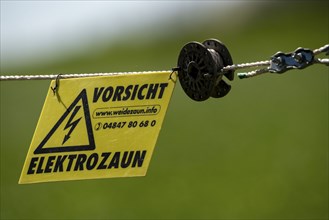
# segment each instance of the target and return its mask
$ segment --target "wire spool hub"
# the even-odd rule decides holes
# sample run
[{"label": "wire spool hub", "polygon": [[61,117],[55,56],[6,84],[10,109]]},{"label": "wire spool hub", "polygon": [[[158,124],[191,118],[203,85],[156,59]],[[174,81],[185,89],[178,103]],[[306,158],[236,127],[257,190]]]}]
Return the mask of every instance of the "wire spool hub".
[{"label": "wire spool hub", "polygon": [[233,64],[232,58],[224,44],[219,41],[214,39],[210,39],[202,43],[194,42],[187,43],[181,50],[178,60],[178,68],[179,66],[178,74],[181,85],[185,93],[192,99],[198,101],[203,101],[211,97],[219,98],[225,96],[230,90],[231,86],[222,80],[222,76],[226,76],[229,80],[233,80],[234,76],[234,71],[229,71],[224,74],[221,70],[225,66]]}]

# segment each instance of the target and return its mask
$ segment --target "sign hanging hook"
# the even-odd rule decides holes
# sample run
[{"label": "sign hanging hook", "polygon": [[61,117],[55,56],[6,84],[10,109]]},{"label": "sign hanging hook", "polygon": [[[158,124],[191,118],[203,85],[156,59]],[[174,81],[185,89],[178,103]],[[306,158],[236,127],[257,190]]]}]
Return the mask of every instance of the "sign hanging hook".
[{"label": "sign hanging hook", "polygon": [[60,77],[62,74],[58,74],[56,78],[55,85],[56,86],[52,87],[51,88],[53,92],[53,94],[58,96],[59,83]]}]

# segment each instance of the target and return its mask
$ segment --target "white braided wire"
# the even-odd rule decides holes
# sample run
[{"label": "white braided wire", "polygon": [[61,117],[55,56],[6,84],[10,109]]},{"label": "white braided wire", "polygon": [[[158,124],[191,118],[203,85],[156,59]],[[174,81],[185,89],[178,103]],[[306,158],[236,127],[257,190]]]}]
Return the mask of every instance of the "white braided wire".
[{"label": "white braided wire", "polygon": [[19,80],[37,80],[56,79],[58,76],[60,79],[75,78],[91,77],[100,76],[109,76],[122,75],[141,74],[148,74],[156,72],[164,73],[165,74],[169,74],[173,72],[168,70],[169,71],[150,71],[130,72],[126,72],[106,73],[89,73],[69,74],[62,74],[42,75],[1,75],[0,77],[0,81]]},{"label": "white braided wire", "polygon": [[329,51],[329,44],[325,45],[324,46],[317,49],[313,50],[314,55],[317,55],[323,52],[328,51]]},{"label": "white braided wire", "polygon": [[329,65],[329,59],[325,58],[322,59],[318,58],[319,59],[315,59],[315,63],[324,64]]},{"label": "white braided wire", "polygon": [[[55,79],[59,77],[62,79],[69,78],[76,78],[102,76],[126,75],[133,74],[145,74],[149,73],[160,72],[170,74],[173,72],[170,70],[166,70],[164,71],[152,71],[130,72],[104,73],[90,73],[68,74],[64,74],[42,75],[0,75],[0,81],[19,80],[36,80]],[[266,61],[260,61],[247,63],[237,64],[230,65],[223,67],[222,72],[226,72],[232,70],[242,69],[246,68],[262,66],[269,66],[271,63],[270,59]],[[266,68],[264,69],[256,70],[246,73],[240,73],[237,75],[241,78],[247,78],[259,75],[268,72]],[[320,53],[329,51],[329,44],[322,47],[313,50],[314,55],[320,54]],[[315,59],[314,63],[325,64],[329,64],[329,59]]]},{"label": "white braided wire", "polygon": [[267,61],[262,61],[247,63],[237,64],[229,65],[223,68],[222,71],[236,70],[239,69],[254,67],[262,66],[266,66],[270,65],[270,61],[269,60]]}]

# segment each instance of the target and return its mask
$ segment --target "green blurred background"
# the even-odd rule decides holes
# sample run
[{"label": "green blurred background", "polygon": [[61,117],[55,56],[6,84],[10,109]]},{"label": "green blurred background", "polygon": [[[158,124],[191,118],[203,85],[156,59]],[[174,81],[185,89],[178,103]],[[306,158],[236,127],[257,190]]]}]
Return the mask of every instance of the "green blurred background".
[{"label": "green blurred background", "polygon": [[[188,98],[177,83],[153,157],[146,177],[76,181],[23,185],[18,185],[19,177],[50,81],[23,81],[1,82],[1,219],[328,219],[328,66],[314,65],[302,71],[296,70],[280,75],[270,74],[243,80],[236,78],[232,83],[232,90],[226,97],[219,99],[210,99],[204,102],[195,102]],[[35,55],[32,49],[28,62],[17,60],[6,61],[6,52],[1,52],[1,74],[36,74],[159,70],[168,70],[176,65],[178,55],[182,46],[191,40],[202,41],[209,38],[216,38],[224,42],[229,49],[235,63],[265,60],[279,50],[286,52],[293,51],[298,47],[317,48],[329,42],[328,1],[261,1],[235,2],[235,6],[228,9],[225,1],[179,2],[165,2],[133,2],[159,8],[166,6],[163,10],[173,9],[176,13],[170,13],[151,25],[139,26],[115,38],[101,39],[87,42],[80,50],[72,51],[59,47],[62,53],[47,54],[48,59]],[[157,14],[141,13],[140,17],[146,20],[155,19]],[[1,1],[1,14],[8,13],[4,6],[5,2]],[[94,4],[116,4],[112,1],[101,1]],[[127,13],[125,5],[116,13]],[[70,2],[78,7],[82,2]],[[74,26],[70,32],[66,35],[74,34]],[[24,10],[16,1],[18,9]],[[1,45],[6,44],[1,37]]]}]

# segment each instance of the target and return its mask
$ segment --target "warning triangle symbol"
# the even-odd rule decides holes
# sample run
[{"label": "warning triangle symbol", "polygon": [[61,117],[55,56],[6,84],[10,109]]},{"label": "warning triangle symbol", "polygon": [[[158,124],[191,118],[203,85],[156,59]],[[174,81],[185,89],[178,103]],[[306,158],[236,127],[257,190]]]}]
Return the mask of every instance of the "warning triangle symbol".
[{"label": "warning triangle symbol", "polygon": [[[90,114],[87,97],[86,89],[83,89],[79,95],[75,99],[60,118],[34,151],[34,154],[65,152],[93,150],[95,149],[95,144],[91,121]],[[87,136],[84,142],[81,134],[75,134],[76,138],[73,144],[69,144],[75,131],[78,126],[80,132],[82,128],[85,135],[82,136]],[[60,142],[52,145],[52,136],[56,133],[62,134],[60,138]],[[74,144],[78,142],[83,144]]]}]

